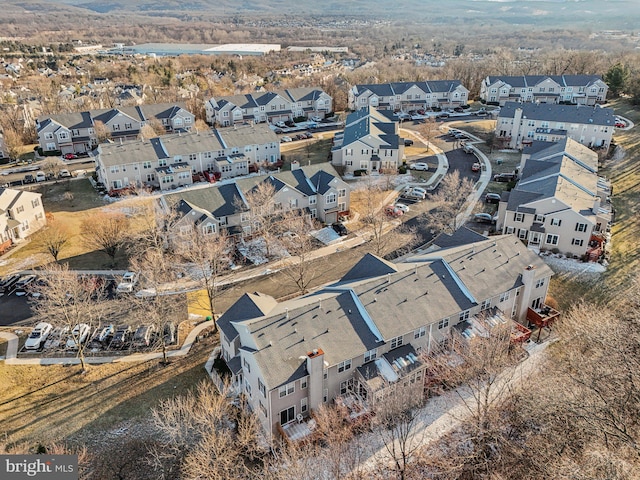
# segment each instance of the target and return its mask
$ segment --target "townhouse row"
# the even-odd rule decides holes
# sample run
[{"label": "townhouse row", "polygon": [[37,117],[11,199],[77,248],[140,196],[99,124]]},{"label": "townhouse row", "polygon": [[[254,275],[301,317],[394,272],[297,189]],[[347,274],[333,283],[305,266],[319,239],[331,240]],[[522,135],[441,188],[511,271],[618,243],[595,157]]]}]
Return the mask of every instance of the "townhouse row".
[{"label": "townhouse row", "polygon": [[352,405],[354,415],[373,409],[388,390],[409,382],[421,384],[426,380],[426,365],[421,356],[434,350],[435,346],[449,339],[454,331],[468,338],[490,323],[502,323],[511,327],[514,341],[527,339],[525,324],[539,312],[546,315],[549,311],[544,304],[552,272],[537,255],[530,251],[512,234],[487,238],[463,228],[434,245],[432,251],[392,263],[370,254],[366,255],[340,279],[304,296],[282,302],[262,293],[246,293],[217,320],[221,338],[221,358],[227,366],[234,389],[245,396],[247,407],[254,411],[268,439],[275,440],[281,436],[292,441],[299,440],[313,431],[313,413],[322,405]]}]

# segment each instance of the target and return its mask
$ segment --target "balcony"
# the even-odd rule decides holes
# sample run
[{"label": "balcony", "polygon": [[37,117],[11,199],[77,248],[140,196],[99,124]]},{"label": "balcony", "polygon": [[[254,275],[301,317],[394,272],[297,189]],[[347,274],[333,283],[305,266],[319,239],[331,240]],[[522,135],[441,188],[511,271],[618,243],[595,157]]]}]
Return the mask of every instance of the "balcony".
[{"label": "balcony", "polygon": [[526,318],[530,326],[533,325],[538,328],[538,333],[535,342],[540,342],[542,332],[544,328],[551,329],[551,326],[560,318],[560,312],[547,305],[543,304],[538,308],[528,308]]},{"label": "balcony", "polygon": [[374,414],[373,412],[364,398],[354,392],[349,392],[339,397],[334,400],[337,408],[342,414],[345,421],[352,425],[357,425],[366,424],[368,421]]}]

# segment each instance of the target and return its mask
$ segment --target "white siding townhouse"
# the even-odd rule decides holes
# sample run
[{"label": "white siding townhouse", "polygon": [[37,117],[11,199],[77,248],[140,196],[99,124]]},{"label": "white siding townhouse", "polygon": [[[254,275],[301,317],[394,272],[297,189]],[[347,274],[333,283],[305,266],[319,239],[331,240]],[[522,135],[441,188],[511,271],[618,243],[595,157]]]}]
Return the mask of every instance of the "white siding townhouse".
[{"label": "white siding townhouse", "polygon": [[262,293],[246,293],[217,320],[221,339],[221,357],[229,368],[232,384],[238,393],[244,394],[248,407],[255,412],[268,439],[298,440],[312,433],[314,420],[310,417],[321,405],[335,404],[356,406],[352,414],[371,409],[390,387],[402,388],[405,382],[424,382],[426,365],[420,357],[457,331],[465,337],[486,318],[511,325],[513,338],[522,341],[532,333],[524,326],[533,312],[543,308],[552,272],[537,255],[527,249],[512,234],[488,238],[461,228],[439,249],[392,263],[371,254],[366,255],[340,279],[306,295],[282,302]]},{"label": "white siding townhouse", "polygon": [[206,119],[209,124],[225,127],[240,123],[252,121],[258,123],[266,122],[273,123],[291,120],[300,117],[310,118],[318,116],[323,118],[333,110],[332,98],[321,89],[310,87],[301,87],[271,92],[264,92],[211,98],[205,104]]},{"label": "white siding townhouse", "polygon": [[0,188],[0,253],[7,249],[12,244],[25,238],[34,233],[46,225],[46,218],[41,199],[41,194],[24,190],[20,190],[7,188]]},{"label": "white siding townhouse", "polygon": [[480,98],[488,104],[503,106],[506,102],[562,103],[585,105],[593,106],[606,101],[608,87],[599,75],[526,75],[522,76],[488,76],[483,80],[480,91]]},{"label": "white siding townhouse", "polygon": [[537,252],[545,250],[559,252],[572,256],[596,260],[602,252],[605,235],[611,221],[610,184],[597,173],[598,154],[570,139],[561,142],[552,144],[532,154],[525,160],[519,182],[513,190],[503,193],[498,209],[497,229],[503,233],[516,235],[531,249]]},{"label": "white siding townhouse", "polygon": [[344,167],[344,174],[352,174],[358,170],[365,170],[369,173],[376,173],[383,169],[397,169],[404,156],[404,141],[399,135],[398,123],[393,119],[391,111],[381,111],[373,107],[368,107],[349,114],[346,120],[344,133],[336,135],[332,152],[332,165]]},{"label": "white siding townhouse", "polygon": [[0,132],[0,159],[4,159],[4,158],[8,157],[8,152],[7,154],[6,146],[4,141],[4,137],[2,132]]},{"label": "white siding townhouse", "polygon": [[280,144],[274,132],[267,125],[248,125],[235,128],[202,132],[176,133],[155,138],[100,145],[95,156],[98,178],[110,191],[130,187],[149,187],[162,190],[170,190],[178,187],[187,186],[199,181],[225,179],[249,174],[251,165],[265,165],[274,164],[280,160]]},{"label": "white siding townhouse", "polygon": [[353,85],[348,92],[348,105],[350,110],[358,110],[371,106],[384,110],[403,111],[438,108],[447,109],[466,105],[468,101],[469,90],[457,80],[430,80],[419,82],[399,82],[383,84]]},{"label": "white siding townhouse", "polygon": [[525,145],[530,144],[535,140],[555,142],[567,137],[591,148],[608,148],[614,132],[615,118],[612,108],[581,106],[507,102],[499,111],[495,131],[497,139],[507,148],[520,149]]},{"label": "white siding townhouse", "polygon": [[280,172],[265,176],[254,176],[221,183],[216,185],[163,195],[159,201],[164,212],[176,211],[177,215],[174,228],[184,233],[195,227],[202,229],[204,233],[212,234],[225,230],[229,235],[241,237],[257,234],[251,222],[250,207],[246,200],[246,194],[262,182],[267,182],[274,186],[274,207],[278,210],[300,210],[315,218],[326,223],[336,222],[339,215],[348,213],[350,206],[350,188],[329,165],[313,165]]},{"label": "white siding townhouse", "polygon": [[95,110],[39,117],[36,122],[36,128],[39,144],[44,152],[59,151],[63,154],[70,153],[85,153],[94,149],[98,144],[95,128],[96,122],[101,122],[108,128],[111,139],[116,141],[125,140],[134,140],[139,137],[141,127],[155,119],[161,122],[167,132],[190,131],[195,123],[195,116],[187,110],[185,104],[165,103]]}]

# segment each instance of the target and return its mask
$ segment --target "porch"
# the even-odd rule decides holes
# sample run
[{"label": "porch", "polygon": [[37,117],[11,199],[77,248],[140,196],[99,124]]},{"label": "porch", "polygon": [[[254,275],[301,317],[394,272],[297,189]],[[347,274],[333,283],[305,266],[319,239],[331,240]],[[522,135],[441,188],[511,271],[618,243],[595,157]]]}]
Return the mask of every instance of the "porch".
[{"label": "porch", "polygon": [[549,333],[552,326],[560,317],[560,312],[545,304],[543,304],[539,307],[534,309],[535,308],[528,307],[526,318],[530,326],[535,326],[538,330],[535,341],[538,342],[541,340],[542,333],[545,328]]},{"label": "porch", "polygon": [[299,444],[308,442],[312,442],[315,438],[317,431],[316,429],[317,425],[316,420],[312,417],[304,417],[300,414],[298,414],[295,420],[282,425],[279,421],[276,425],[277,430],[285,441],[289,444]]}]

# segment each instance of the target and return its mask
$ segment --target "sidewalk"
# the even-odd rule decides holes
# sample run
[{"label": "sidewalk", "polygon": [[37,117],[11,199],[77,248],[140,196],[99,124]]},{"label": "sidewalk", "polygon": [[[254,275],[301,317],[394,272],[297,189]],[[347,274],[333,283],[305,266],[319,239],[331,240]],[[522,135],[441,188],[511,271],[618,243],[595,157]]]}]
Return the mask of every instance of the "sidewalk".
[{"label": "sidewalk", "polygon": [[[40,358],[17,358],[18,337],[14,333],[0,332],[0,337],[5,338],[9,341],[5,363],[7,365],[76,365],[80,364],[80,360],[76,357]],[[163,358],[162,352],[153,352],[149,353],[135,353],[124,356],[113,356],[97,357],[85,356],[85,363],[90,364],[118,363],[141,362]],[[170,358],[187,355],[199,334],[205,329],[214,325],[213,319],[197,325],[188,335],[180,349],[167,351],[167,356]]]}]

